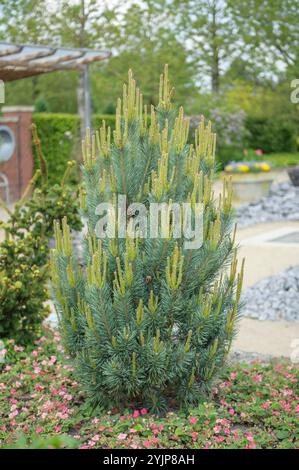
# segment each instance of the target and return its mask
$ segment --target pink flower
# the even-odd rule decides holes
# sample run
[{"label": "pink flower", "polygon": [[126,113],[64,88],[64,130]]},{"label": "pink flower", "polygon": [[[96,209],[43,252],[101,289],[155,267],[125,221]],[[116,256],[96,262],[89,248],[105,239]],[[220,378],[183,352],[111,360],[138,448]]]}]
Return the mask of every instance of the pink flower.
[{"label": "pink flower", "polygon": [[146,415],[148,413],[147,409],[143,408],[140,410],[141,415]]},{"label": "pink flower", "polygon": [[249,442],[253,442],[254,440],[251,432],[249,432],[246,434],[246,438]]},{"label": "pink flower", "polygon": [[61,430],[61,426],[55,426],[54,430],[56,431],[54,432],[60,432]]},{"label": "pink flower", "polygon": [[40,426],[36,428],[36,432],[38,433],[41,433],[43,431],[43,427]]},{"label": "pink flower", "polygon": [[13,410],[13,412],[9,414],[9,418],[12,419],[16,417],[19,413],[16,409],[14,412]]},{"label": "pink flower", "polygon": [[231,380],[234,380],[235,379],[237,374],[235,373],[237,372],[231,372],[230,377]]},{"label": "pink flower", "polygon": [[252,449],[256,448],[256,444],[252,442],[246,447]]},{"label": "pink flower", "polygon": [[263,382],[262,381],[262,376],[259,374],[254,374],[252,377],[253,380],[257,383]]},{"label": "pink flower", "polygon": [[230,409],[229,410],[229,414],[234,415],[235,413],[234,409],[232,408]]},{"label": "pink flower", "polygon": [[35,349],[33,352],[32,350],[32,355],[33,357],[37,357],[38,355],[38,353]]},{"label": "pink flower", "polygon": [[220,442],[224,441],[225,438],[224,437],[216,436],[214,438],[216,442]]},{"label": "pink flower", "polygon": [[97,424],[99,421],[99,419],[98,418],[94,418],[92,421],[93,424]]},{"label": "pink flower", "polygon": [[121,417],[119,418],[121,422],[122,421],[125,420],[125,416],[121,415],[123,416],[119,416]]},{"label": "pink flower", "polygon": [[149,448],[151,444],[152,443],[148,440],[147,440],[143,442],[144,447]]},{"label": "pink flower", "polygon": [[215,433],[219,433],[221,430],[221,426],[214,426],[214,428],[213,428]]},{"label": "pink flower", "polygon": [[127,434],[121,433],[118,435],[118,440],[125,440],[127,438]]},{"label": "pink flower", "polygon": [[10,409],[12,410],[10,411],[13,411],[17,409],[17,406],[14,404],[13,404]]},{"label": "pink flower", "polygon": [[191,417],[190,416],[189,421],[191,424],[196,424],[198,420],[196,417]]},{"label": "pink flower", "polygon": [[92,437],[92,441],[95,442],[99,441],[100,437],[99,435],[96,435]]},{"label": "pink flower", "polygon": [[262,406],[263,409],[268,409],[270,407],[270,403],[268,402],[264,402]]},{"label": "pink flower", "polygon": [[263,155],[263,151],[261,149],[257,149],[255,152],[256,155]]},{"label": "pink flower", "polygon": [[139,416],[139,412],[140,411],[136,410],[133,412],[133,417],[136,418],[140,417]]}]

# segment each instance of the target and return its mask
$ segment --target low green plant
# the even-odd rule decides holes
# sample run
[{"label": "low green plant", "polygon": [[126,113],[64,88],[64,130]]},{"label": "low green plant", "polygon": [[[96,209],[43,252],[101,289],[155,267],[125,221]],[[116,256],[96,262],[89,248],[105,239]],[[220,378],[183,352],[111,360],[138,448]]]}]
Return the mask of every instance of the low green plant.
[{"label": "low green plant", "polygon": [[5,449],[61,449],[66,448],[70,449],[74,448],[78,448],[78,441],[74,439],[70,436],[64,435],[56,435],[45,437],[43,437],[36,435],[29,436],[23,433],[21,433],[13,444],[4,445],[2,448]]},{"label": "low green plant", "polygon": [[[49,240],[53,235],[53,221],[62,218],[67,210],[72,229],[81,229],[81,222],[73,192],[66,182],[74,163],[70,162],[60,184],[53,186],[48,182],[47,173],[47,165],[41,150],[40,143],[34,126],[33,131],[34,140],[39,157],[40,167],[35,174],[20,201],[16,203],[13,212],[6,207],[9,217],[7,222],[0,222],[0,228],[4,233],[4,239],[0,245],[0,338],[10,337],[14,338],[21,344],[27,343],[40,332],[41,323],[49,313],[49,308],[44,303],[48,298],[47,282],[48,275]],[[39,180],[41,183],[39,188],[34,189],[35,185]]]},{"label": "low green plant", "polygon": [[164,415],[153,415],[145,408],[111,409],[106,413],[94,409],[92,415],[83,402],[84,395],[71,367],[65,363],[66,358],[58,334],[47,328],[43,332],[43,336],[25,348],[10,340],[4,341],[3,357],[0,361],[0,448],[76,447],[92,449],[150,449],[239,448],[275,449],[298,448],[299,443],[298,420],[298,389],[299,371],[297,365],[281,358],[267,363],[231,363],[221,376],[213,389],[212,397],[191,408],[187,412],[172,409]]},{"label": "low green plant", "polygon": [[[232,194],[230,181],[224,181],[224,189],[220,200],[215,200],[212,188],[215,166],[215,137],[210,124],[201,119],[192,145],[188,144],[189,121],[184,115],[183,107],[176,111],[172,103],[166,68],[160,82],[159,103],[155,109],[152,105],[148,122],[147,108],[142,105],[142,96],[130,72],[128,85],[123,86],[123,100],[117,100],[116,124],[112,143],[110,129],[103,124],[99,134],[91,135],[88,131],[83,146],[83,170],[84,188],[80,196],[82,210],[86,216],[88,228],[84,243],[84,264],[79,266],[72,246],[67,219],[56,225],[56,248],[53,252],[52,267],[53,288],[61,332],[66,349],[73,357],[77,375],[93,405],[125,407],[129,402],[144,405],[155,411],[161,411],[171,403],[175,406],[186,406],[196,403],[209,392],[216,377],[222,369],[236,331],[243,269],[237,274],[237,260],[231,203]],[[115,208],[119,195],[126,196],[126,215],[132,224],[137,216],[130,203],[142,203],[147,209],[152,204],[188,203],[193,221],[199,205],[203,210],[203,244],[192,250],[185,246],[186,238],[174,235],[174,214],[170,219],[170,229],[168,234],[161,233],[156,237],[138,235],[138,226],[135,238],[127,234],[113,238],[97,236],[96,225],[103,222],[95,210],[101,202],[109,203]]]}]

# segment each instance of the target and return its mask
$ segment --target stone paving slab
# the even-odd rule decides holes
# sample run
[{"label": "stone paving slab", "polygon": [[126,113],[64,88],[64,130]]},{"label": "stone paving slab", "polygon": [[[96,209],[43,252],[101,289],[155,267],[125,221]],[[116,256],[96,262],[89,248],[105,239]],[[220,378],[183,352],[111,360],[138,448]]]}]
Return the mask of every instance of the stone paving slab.
[{"label": "stone paving slab", "polygon": [[299,349],[299,323],[284,321],[271,321],[267,320],[261,321],[247,318],[243,318],[240,322],[239,331],[238,335],[235,340],[232,347],[232,351],[240,351],[248,353],[258,353],[264,356],[280,357],[280,356],[292,358]]},{"label": "stone paving slab", "polygon": [[244,287],[252,286],[261,279],[274,275],[288,268],[299,264],[299,244],[294,243],[270,242],[270,237],[274,238],[283,230],[285,234],[288,228],[290,231],[299,230],[299,222],[273,222],[271,223],[260,224],[237,230],[236,241],[240,244],[239,257],[241,259],[245,257]]}]

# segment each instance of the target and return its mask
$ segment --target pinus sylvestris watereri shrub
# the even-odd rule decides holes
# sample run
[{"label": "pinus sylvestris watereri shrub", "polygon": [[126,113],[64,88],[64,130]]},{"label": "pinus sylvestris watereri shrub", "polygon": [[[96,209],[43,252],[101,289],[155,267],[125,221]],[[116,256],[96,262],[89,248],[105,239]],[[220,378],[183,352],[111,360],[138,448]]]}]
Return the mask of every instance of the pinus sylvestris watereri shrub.
[{"label": "pinus sylvestris watereri shrub", "polygon": [[[171,102],[172,90],[168,87],[167,66],[160,82],[159,105],[150,109],[150,122],[147,126],[147,108],[142,106],[142,96],[129,72],[129,85],[124,85],[122,101],[118,99],[116,115],[116,128],[110,143],[110,131],[103,125],[99,133],[91,137],[88,130],[83,146],[83,176],[85,189],[81,193],[81,206],[87,218],[88,230],[84,241],[85,265],[79,266],[72,248],[67,221],[56,225],[56,248],[52,254],[52,276],[61,333],[66,349],[73,358],[77,375],[92,403],[104,407],[138,405],[148,406],[152,411],[159,411],[170,403],[174,406],[195,403],[209,390],[214,379],[222,368],[235,332],[243,269],[237,275],[237,262],[232,231],[231,190],[229,182],[225,182],[222,197],[216,201],[211,186],[214,168],[215,136],[211,131],[211,124],[201,121],[195,135],[195,145],[188,145],[188,121],[184,116],[182,107],[177,113]],[[172,229],[168,238],[110,238],[97,239],[95,228],[100,217],[96,214],[96,208],[102,201],[115,203],[118,195],[126,195],[127,207],[133,202],[178,202],[203,203],[203,245],[197,250],[185,250],[183,239],[174,239]],[[128,218],[132,220],[137,215],[129,208]]]}]

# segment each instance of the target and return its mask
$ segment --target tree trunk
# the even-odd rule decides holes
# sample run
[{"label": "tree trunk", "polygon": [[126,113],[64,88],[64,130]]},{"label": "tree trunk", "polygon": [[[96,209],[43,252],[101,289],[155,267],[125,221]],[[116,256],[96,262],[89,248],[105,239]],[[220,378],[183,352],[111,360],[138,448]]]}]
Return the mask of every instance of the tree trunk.
[{"label": "tree trunk", "polygon": [[212,36],[211,40],[212,54],[211,67],[211,71],[212,93],[219,93],[220,83],[219,57],[219,49],[217,33],[217,27],[218,29],[217,20],[217,14],[216,3],[214,0],[212,7],[212,21],[211,30]]},{"label": "tree trunk", "polygon": [[84,73],[83,71],[78,74],[77,99],[78,105],[78,113],[80,118],[80,122],[81,138],[83,138],[85,134],[86,129],[85,128],[85,108],[84,87]]}]

